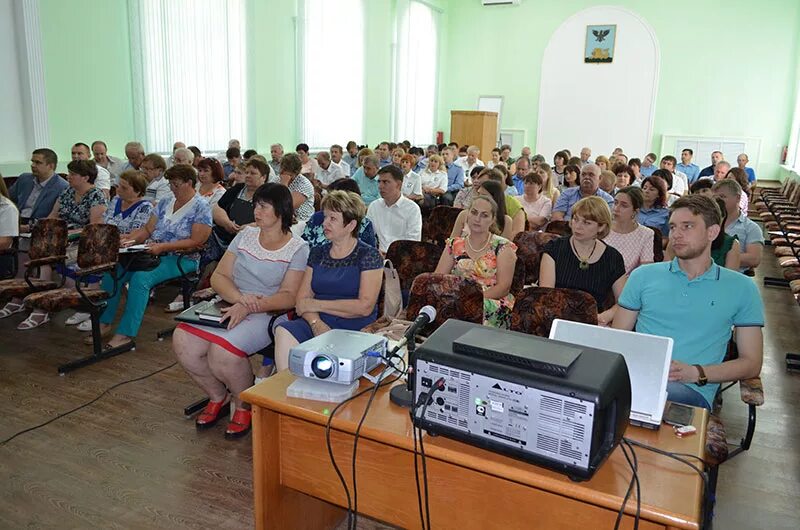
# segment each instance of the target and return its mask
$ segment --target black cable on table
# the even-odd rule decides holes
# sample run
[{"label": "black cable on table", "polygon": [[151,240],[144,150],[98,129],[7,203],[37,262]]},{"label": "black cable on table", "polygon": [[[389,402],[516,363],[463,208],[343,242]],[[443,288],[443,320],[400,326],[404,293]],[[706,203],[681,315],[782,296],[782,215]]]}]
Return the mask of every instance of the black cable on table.
[{"label": "black cable on table", "polygon": [[[431,528],[428,492],[427,467],[424,446],[422,427],[419,427],[420,456],[422,461],[424,494],[425,516],[428,530],[432,529]],[[431,390],[428,394],[422,408],[421,415],[417,417],[424,421],[426,410],[433,400],[433,396],[436,392],[444,389],[444,378],[439,378],[432,386]],[[416,454],[415,456],[415,472],[416,470]],[[412,428],[417,429],[415,428],[412,423]]]}]

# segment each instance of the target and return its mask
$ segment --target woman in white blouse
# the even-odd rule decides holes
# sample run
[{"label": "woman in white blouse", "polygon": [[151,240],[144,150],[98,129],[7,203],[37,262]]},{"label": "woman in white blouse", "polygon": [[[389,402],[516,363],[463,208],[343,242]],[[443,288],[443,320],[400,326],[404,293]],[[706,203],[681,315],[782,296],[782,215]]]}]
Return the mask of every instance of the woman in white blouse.
[{"label": "woman in white blouse", "polygon": [[424,198],[424,206],[428,208],[432,208],[438,204],[438,198],[447,191],[448,177],[443,158],[439,155],[432,155],[429,159],[428,165],[420,176],[421,180],[421,186]]},{"label": "woman in white blouse", "polygon": [[420,175],[413,171],[412,168],[414,164],[414,156],[409,154],[401,156],[400,167],[403,173],[403,181],[401,191],[404,196],[415,201],[423,200],[421,180]]}]

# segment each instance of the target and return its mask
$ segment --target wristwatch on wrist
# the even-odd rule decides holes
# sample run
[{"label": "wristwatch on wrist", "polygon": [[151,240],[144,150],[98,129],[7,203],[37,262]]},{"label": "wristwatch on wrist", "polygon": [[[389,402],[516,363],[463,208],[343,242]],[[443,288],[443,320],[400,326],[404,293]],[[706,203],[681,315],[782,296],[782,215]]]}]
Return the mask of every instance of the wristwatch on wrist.
[{"label": "wristwatch on wrist", "polygon": [[699,386],[704,386],[708,383],[708,379],[702,366],[698,364],[692,365],[697,368],[699,376],[697,382],[695,383]]}]

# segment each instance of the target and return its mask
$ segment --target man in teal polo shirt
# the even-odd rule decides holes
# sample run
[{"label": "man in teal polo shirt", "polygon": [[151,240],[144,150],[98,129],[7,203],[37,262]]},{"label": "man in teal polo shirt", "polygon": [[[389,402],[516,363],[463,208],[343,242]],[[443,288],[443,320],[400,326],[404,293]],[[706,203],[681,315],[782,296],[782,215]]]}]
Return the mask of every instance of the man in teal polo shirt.
[{"label": "man in teal polo shirt", "polygon": [[[678,199],[671,207],[669,238],[676,257],[670,262],[641,266],[632,272],[619,299],[619,305],[612,327],[673,338],[674,344],[667,391],[669,400],[710,409],[720,383],[754,377],[760,373],[762,363],[764,314],[762,301],[754,282],[744,275],[715,265],[710,256],[711,244],[720,232],[721,214],[716,202],[704,195],[690,195]],[[732,328],[736,328],[737,359],[723,362]]]}]

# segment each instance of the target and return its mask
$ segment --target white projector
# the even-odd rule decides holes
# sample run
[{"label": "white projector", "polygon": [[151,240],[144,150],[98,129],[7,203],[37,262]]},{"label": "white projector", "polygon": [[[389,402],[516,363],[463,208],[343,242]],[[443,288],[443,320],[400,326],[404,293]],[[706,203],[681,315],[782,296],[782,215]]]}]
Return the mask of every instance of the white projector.
[{"label": "white projector", "polygon": [[387,351],[387,338],[378,335],[346,330],[334,329],[304,342],[289,351],[289,371],[300,377],[346,385],[350,385],[379,364]]}]

